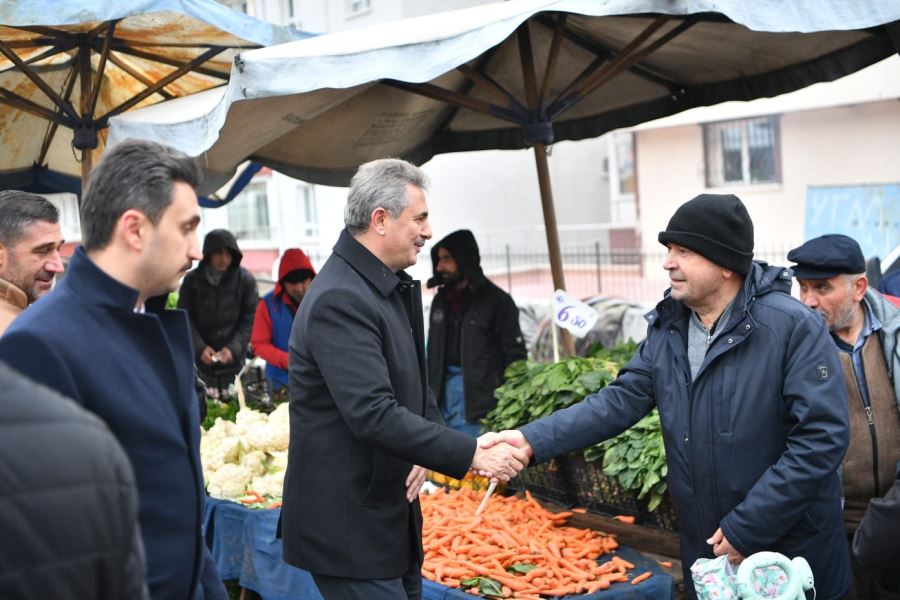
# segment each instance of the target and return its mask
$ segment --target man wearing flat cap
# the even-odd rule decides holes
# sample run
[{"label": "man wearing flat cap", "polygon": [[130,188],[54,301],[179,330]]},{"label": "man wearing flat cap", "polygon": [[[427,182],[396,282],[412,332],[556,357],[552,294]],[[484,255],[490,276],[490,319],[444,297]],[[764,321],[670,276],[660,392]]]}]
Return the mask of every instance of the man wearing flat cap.
[{"label": "man wearing flat cap", "polygon": [[[828,234],[810,240],[789,252],[788,259],[795,262],[793,270],[799,285],[801,302],[823,316],[838,349],[847,387],[850,428],[850,444],[843,462],[842,483],[844,498],[844,521],[850,540],[857,529],[871,499],[883,497],[896,481],[896,467],[900,458],[900,349],[897,344],[900,333],[900,311],[869,285],[865,272],[865,260],[859,245],[853,238],[838,234]],[[882,598],[885,593],[877,579],[872,578],[853,561],[855,598]]]},{"label": "man wearing flat cap", "polygon": [[516,430],[490,434],[492,440],[505,440],[531,453],[534,464],[606,440],[631,427],[654,408],[659,409],[668,466],[667,483],[678,514],[685,587],[691,599],[696,596],[689,567],[698,559],[725,555],[734,564],[759,551],[776,551],[790,557],[803,556],[812,567],[818,600],[845,598],[851,583],[849,554],[842,525],[840,484],[836,473],[848,444],[846,393],[840,362],[823,322],[790,296],[790,270],[753,261],[754,226],[743,203],[733,195],[702,194],[679,207],[658,239],[669,250],[662,267],[669,272],[670,288],[655,309],[647,314],[647,337],[613,383],[575,405]]}]

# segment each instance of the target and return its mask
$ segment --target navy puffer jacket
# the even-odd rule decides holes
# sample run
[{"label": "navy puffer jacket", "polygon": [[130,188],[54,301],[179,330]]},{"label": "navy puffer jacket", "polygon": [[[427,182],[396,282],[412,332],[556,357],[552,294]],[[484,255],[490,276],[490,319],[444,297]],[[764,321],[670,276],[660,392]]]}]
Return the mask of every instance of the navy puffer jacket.
[{"label": "navy puffer jacket", "polygon": [[808,559],[816,580],[817,597],[823,600],[844,597],[850,586],[849,556],[841,516],[840,487],[836,471],[844,456],[849,438],[846,392],[837,352],[822,319],[789,295],[791,275],[788,270],[758,262],[753,265],[734,304],[731,318],[710,346],[700,370],[692,383],[686,349],[690,310],[667,295],[648,316],[648,336],[614,383],[578,404],[522,428],[539,462],[608,439],[630,427],[655,407],[659,408],[667,456],[669,489],[678,512],[686,587],[693,598],[689,568],[697,558],[714,556],[706,541],[720,526],[728,540],[744,557],[765,549]]}]

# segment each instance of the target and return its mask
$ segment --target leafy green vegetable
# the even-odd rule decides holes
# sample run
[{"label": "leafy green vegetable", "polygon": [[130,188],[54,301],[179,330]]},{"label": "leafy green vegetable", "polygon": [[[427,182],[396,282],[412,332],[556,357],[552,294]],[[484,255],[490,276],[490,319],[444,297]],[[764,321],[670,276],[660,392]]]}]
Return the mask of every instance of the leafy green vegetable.
[{"label": "leafy green vegetable", "polygon": [[528,563],[516,563],[506,567],[506,571],[513,573],[520,573],[524,574],[533,570],[538,567],[534,564]]},{"label": "leafy green vegetable", "polygon": [[[603,388],[614,380],[620,368],[628,362],[636,351],[637,343],[629,340],[610,348],[597,344],[592,347],[588,357],[568,357],[556,363],[539,363],[531,361],[519,361],[511,364],[506,371],[504,384],[495,390],[498,405],[481,421],[488,431],[496,431],[517,428],[578,402]],[[629,430],[616,437],[586,449],[584,458],[590,462],[603,458],[603,474],[616,479],[625,490],[636,491],[638,499],[649,495],[648,509],[652,511],[659,505],[666,491],[665,478],[667,471],[663,441],[658,413],[654,410]]]},{"label": "leafy green vegetable", "polygon": [[165,309],[176,309],[178,304],[179,294],[176,290],[168,294]]},{"label": "leafy green vegetable", "polygon": [[496,407],[481,421],[489,430],[496,431],[516,428],[577,402],[602,388],[614,379],[618,371],[618,365],[605,358],[587,357],[568,357],[556,363],[539,363],[531,361],[518,361],[510,365],[505,372],[506,382],[494,392],[498,401]]},{"label": "leafy green vegetable", "polygon": [[461,585],[466,588],[477,587],[481,595],[485,596],[498,597],[498,598],[503,596],[502,587],[498,581],[487,577],[478,576],[472,578],[460,580]]},{"label": "leafy green vegetable", "polygon": [[209,398],[206,399],[207,409],[207,414],[202,424],[203,429],[209,429],[214,424],[216,419],[221,417],[226,420],[234,422],[238,411],[239,407],[237,402],[231,402],[225,403]]},{"label": "leafy green vegetable", "polygon": [[591,447],[585,450],[585,460],[594,461],[603,458],[603,474],[615,478],[624,489],[636,491],[639,499],[649,495],[648,509],[652,511],[657,507],[663,498],[667,488],[665,478],[667,471],[663,439],[658,411],[655,409],[632,427],[616,437]]}]

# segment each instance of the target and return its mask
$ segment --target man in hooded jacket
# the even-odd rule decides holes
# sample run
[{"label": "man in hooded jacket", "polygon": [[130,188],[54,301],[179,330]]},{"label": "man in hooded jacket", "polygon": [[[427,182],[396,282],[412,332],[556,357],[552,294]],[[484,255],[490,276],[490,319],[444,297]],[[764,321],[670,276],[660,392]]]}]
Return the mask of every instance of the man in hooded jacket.
[{"label": "man in hooded jacket", "polygon": [[243,366],[249,343],[258,296],[256,283],[251,273],[240,265],[243,256],[232,233],[224,229],[214,229],[204,237],[203,258],[196,267],[186,275],[179,292],[178,307],[188,311],[196,363],[200,378],[210,387],[213,394],[227,389]]},{"label": "man in hooded jacket", "polygon": [[647,314],[647,336],[613,383],[579,403],[516,430],[495,434],[493,440],[510,442],[533,453],[533,464],[618,436],[656,407],[660,414],[668,469],[666,481],[677,511],[686,593],[696,598],[690,568],[697,559],[725,556],[734,564],[759,551],[777,551],[791,558],[802,556],[811,564],[818,600],[845,598],[851,586],[850,560],[843,527],[840,484],[837,472],[850,441],[844,371],[823,321],[790,295],[791,270],[753,261],[753,224],[744,205],[736,196],[703,194],[679,207],[658,239],[669,249],[664,265],[672,285],[655,309]]},{"label": "man in hooded jacket", "polygon": [[488,280],[481,269],[479,248],[470,230],[458,230],[445,237],[432,247],[433,276],[427,283],[428,288],[440,286],[431,304],[427,352],[429,386],[435,395],[447,426],[477,437],[480,433],[478,422],[495,406],[494,391],[502,383],[505,369],[511,362],[526,358],[527,354],[519,323],[519,311],[510,295]]},{"label": "man in hooded jacket", "polygon": [[281,400],[286,400],[288,380],[288,353],[291,330],[296,312],[309,286],[316,274],[311,262],[305,253],[297,247],[286,250],[279,264],[278,280],[273,290],[262,297],[257,305],[251,340],[251,344],[255,355],[266,361],[266,378],[271,382],[276,398],[284,396]]}]

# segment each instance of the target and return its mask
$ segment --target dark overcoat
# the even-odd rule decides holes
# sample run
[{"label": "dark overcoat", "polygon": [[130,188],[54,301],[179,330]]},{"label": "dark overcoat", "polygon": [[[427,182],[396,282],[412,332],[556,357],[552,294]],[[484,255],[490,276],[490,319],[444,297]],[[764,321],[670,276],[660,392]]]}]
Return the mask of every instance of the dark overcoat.
[{"label": "dark overcoat", "polygon": [[149,589],[154,600],[203,599],[227,597],[200,533],[205,497],[199,454],[199,413],[195,394],[191,343],[186,314],[180,310],[164,310],[164,297],[148,300],[145,313],[134,312],[139,292],[115,280],[99,269],[79,246],[58,288],[25,310],[0,340],[0,358],[21,372],[71,398],[103,419],[127,452],[136,475],[140,500],[139,519],[147,556]]},{"label": "dark overcoat", "polygon": [[692,381],[686,350],[690,309],[668,296],[648,316],[648,335],[614,383],[580,403],[522,428],[539,462],[611,438],[637,422],[655,406],[659,409],[668,466],[667,483],[679,517],[682,558],[687,592],[695,596],[689,570],[695,559],[714,556],[707,540],[720,526],[729,542],[744,556],[766,550],[807,558],[814,574],[818,599],[827,600],[845,597],[850,585],[849,556],[841,511],[841,492],[837,474],[848,444],[849,432],[845,383],[837,352],[821,317],[790,296],[791,272],[786,269],[754,263],[733,305],[732,317],[709,347],[696,378]]},{"label": "dark overcoat", "polygon": [[289,370],[291,435],[282,514],[285,562],[318,574],[365,579],[395,579],[422,562],[421,512],[418,500],[407,502],[405,481],[414,464],[461,478],[470,466],[475,450],[475,439],[439,425],[440,413],[427,391],[423,341],[424,335],[420,285],[403,272],[396,274],[344,230],[333,253],[314,280],[298,310],[290,340]]}]

